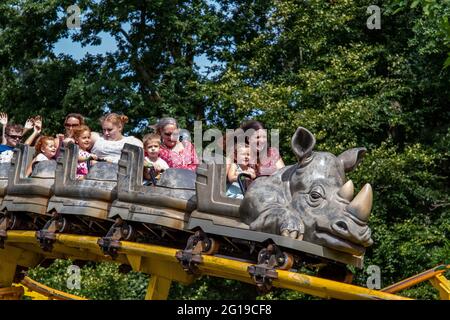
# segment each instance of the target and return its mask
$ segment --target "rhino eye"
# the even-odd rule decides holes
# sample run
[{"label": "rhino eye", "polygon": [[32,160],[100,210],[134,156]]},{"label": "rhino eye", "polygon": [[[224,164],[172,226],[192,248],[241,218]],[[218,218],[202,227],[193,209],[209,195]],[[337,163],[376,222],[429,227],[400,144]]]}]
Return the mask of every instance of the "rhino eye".
[{"label": "rhino eye", "polygon": [[312,199],[313,200],[319,200],[321,198],[321,194],[315,191],[313,191],[310,195],[310,196]]},{"label": "rhino eye", "polygon": [[322,190],[320,187],[314,187],[309,194],[309,201],[308,201],[310,205],[315,207],[319,205],[321,205],[320,204],[324,198]]}]

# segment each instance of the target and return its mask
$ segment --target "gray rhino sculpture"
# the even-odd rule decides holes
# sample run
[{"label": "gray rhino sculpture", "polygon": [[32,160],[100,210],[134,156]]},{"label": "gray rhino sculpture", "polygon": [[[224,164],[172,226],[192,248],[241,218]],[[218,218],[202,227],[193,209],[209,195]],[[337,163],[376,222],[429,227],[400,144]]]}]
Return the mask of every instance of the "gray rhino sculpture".
[{"label": "gray rhino sculpture", "polygon": [[337,156],[327,152],[312,152],[315,145],[315,138],[307,129],[299,127],[292,138],[292,148],[298,159],[298,163],[281,169],[271,176],[257,178],[247,191],[240,207],[241,219],[250,226],[251,230],[277,234],[314,243],[341,251],[356,255],[363,255],[366,247],[372,245],[371,232],[367,224],[372,205],[372,187],[367,183],[354,198],[354,186],[351,180],[346,182],[345,173],[353,170],[361,160],[367,149],[357,148],[350,149]]}]

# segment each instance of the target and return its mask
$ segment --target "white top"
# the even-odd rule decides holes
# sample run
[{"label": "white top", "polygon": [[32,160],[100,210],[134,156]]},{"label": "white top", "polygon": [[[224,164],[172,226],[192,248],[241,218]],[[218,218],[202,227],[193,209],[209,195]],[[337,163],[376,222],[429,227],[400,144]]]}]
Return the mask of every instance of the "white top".
[{"label": "white top", "polygon": [[45,161],[50,160],[50,159],[46,157],[43,153],[40,153],[36,156],[35,161],[36,162]]},{"label": "white top", "polygon": [[11,162],[14,154],[14,151],[12,150],[7,150],[0,153],[0,163],[6,163]]},{"label": "white top", "polygon": [[169,167],[166,161],[158,157],[159,158],[155,161],[150,160],[148,157],[145,157],[145,160],[149,162],[154,166],[157,165],[161,170],[165,170],[169,169]]},{"label": "white top", "polygon": [[91,151],[92,153],[96,154],[99,158],[103,158],[114,163],[118,163],[120,158],[122,149],[125,143],[127,143],[141,147],[143,147],[143,143],[138,139],[132,136],[124,137],[120,140],[115,141],[111,140],[106,140],[102,137],[98,137]]}]

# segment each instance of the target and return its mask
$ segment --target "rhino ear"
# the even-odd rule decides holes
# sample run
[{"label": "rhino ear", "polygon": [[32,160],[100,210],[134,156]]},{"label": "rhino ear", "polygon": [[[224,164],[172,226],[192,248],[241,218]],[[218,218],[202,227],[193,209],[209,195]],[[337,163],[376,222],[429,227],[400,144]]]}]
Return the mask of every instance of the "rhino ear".
[{"label": "rhino ear", "polygon": [[355,169],[356,167],[361,161],[367,150],[366,148],[362,147],[358,148],[353,148],[345,151],[338,156],[339,161],[343,164],[345,172],[349,172]]},{"label": "rhino ear", "polygon": [[311,155],[311,154],[316,142],[314,135],[309,131],[303,127],[299,127],[294,134],[291,141],[291,145],[294,152],[298,159],[299,163],[302,163],[304,159]]}]

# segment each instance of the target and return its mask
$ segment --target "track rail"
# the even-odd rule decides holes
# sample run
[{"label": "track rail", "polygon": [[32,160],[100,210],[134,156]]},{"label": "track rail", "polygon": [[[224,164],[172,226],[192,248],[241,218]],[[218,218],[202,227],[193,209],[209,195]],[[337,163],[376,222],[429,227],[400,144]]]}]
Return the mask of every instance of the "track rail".
[{"label": "track rail", "polygon": [[[159,246],[122,241],[115,261],[128,264],[136,271],[140,271],[151,275],[147,293],[146,299],[167,299],[171,282],[176,281],[186,284],[190,284],[202,275],[208,275],[250,283],[254,282],[248,271],[253,264],[228,258],[209,255],[201,255],[202,261],[196,265],[196,274],[189,274],[183,269],[176,257],[178,249]],[[32,267],[36,265],[45,258],[67,258],[97,261],[112,261],[111,257],[104,255],[97,243],[98,237],[61,234],[57,234],[53,252],[45,252],[41,249],[33,231],[8,231],[6,244],[4,249],[0,250],[0,284],[4,286],[11,286],[17,266]],[[276,270],[276,278],[271,282],[274,287],[290,289],[323,298],[347,299],[352,300],[404,300],[408,298],[393,294],[298,273],[280,270]]]},{"label": "track rail", "polygon": [[[61,291],[54,289],[36,281],[26,276],[21,282],[22,285],[28,289],[26,293],[37,299],[42,300],[44,296],[47,300],[88,300],[82,297],[71,294]],[[39,294],[41,296],[33,295],[34,292]]]}]

